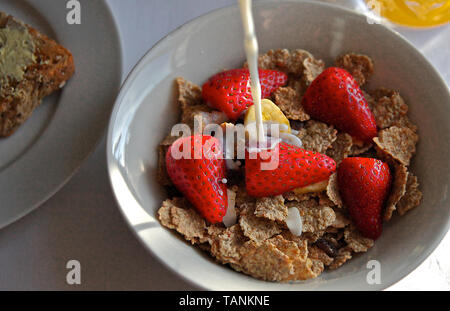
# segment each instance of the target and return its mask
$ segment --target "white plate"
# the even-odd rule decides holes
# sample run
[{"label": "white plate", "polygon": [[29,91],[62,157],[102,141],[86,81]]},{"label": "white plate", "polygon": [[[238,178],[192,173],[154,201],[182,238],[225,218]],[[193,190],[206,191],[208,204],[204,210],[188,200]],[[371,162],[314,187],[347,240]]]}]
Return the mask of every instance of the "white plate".
[{"label": "white plate", "polygon": [[[187,243],[175,233],[162,227],[155,215],[166,195],[156,182],[157,159],[157,146],[178,118],[174,78],[180,75],[200,85],[213,74],[225,68],[239,67],[244,60],[243,38],[239,13],[236,7],[217,10],[188,23],[163,39],[139,62],[126,81],[116,102],[109,127],[107,151],[110,180],[122,213],[136,235],[162,262],[188,280],[200,287],[216,290],[376,290],[385,288],[398,281],[419,265],[439,243],[450,226],[450,202],[447,194],[450,180],[448,152],[450,148],[450,109],[450,96],[447,86],[437,72],[415,48],[396,33],[381,25],[369,25],[365,17],[351,11],[320,3],[281,1],[265,3],[258,1],[254,13],[261,52],[278,48],[304,48],[330,64],[339,54],[351,51],[369,54],[375,62],[375,74],[371,83],[372,87],[384,86],[398,89],[410,106],[410,117],[418,125],[421,139],[413,165],[413,171],[419,178],[424,196],[422,204],[402,217],[395,217],[385,226],[383,234],[369,252],[357,256],[337,270],[326,272],[316,279],[292,284],[269,283],[254,279],[217,263]],[[367,262],[376,258],[381,264],[381,284],[368,284],[367,279]]]},{"label": "white plate", "polygon": [[31,211],[51,196],[65,183],[92,151],[103,134],[107,124],[115,97],[120,86],[122,66],[122,55],[120,41],[115,23],[108,7],[104,1],[81,0],[81,25],[69,25],[66,21],[66,16],[69,11],[66,7],[67,1],[43,0],[0,0],[0,10],[12,15],[54,39],[67,48],[73,53],[76,69],[76,73],[62,90],[45,99],[28,120],[11,136],[0,141],[0,227],[5,226]]}]

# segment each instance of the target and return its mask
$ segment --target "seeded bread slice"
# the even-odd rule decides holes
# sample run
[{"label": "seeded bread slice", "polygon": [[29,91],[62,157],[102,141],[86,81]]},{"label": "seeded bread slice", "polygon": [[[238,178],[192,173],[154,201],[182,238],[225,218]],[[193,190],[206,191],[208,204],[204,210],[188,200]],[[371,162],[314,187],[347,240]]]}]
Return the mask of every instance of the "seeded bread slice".
[{"label": "seeded bread slice", "polygon": [[72,54],[62,46],[33,28],[0,11],[0,137],[6,137],[12,134],[20,125],[24,123],[45,97],[64,86],[66,82],[74,73],[75,69]]}]

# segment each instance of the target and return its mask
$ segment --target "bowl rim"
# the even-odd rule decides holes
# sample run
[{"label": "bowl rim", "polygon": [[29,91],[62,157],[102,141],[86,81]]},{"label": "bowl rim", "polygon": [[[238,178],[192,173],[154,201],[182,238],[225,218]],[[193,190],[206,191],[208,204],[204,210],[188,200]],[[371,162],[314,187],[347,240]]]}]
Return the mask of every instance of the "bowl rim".
[{"label": "bowl rim", "polygon": [[[239,6],[235,4],[216,9],[202,14],[194,18],[179,26],[157,41],[139,60],[133,67],[128,74],[122,85],[118,94],[111,114],[107,132],[106,161],[107,161],[108,177],[118,208],[127,225],[140,243],[169,271],[182,279],[194,287],[203,290],[212,290],[196,280],[190,278],[178,271],[174,269],[166,262],[162,256],[153,250],[150,244],[145,242],[134,228],[124,210],[126,203],[121,201],[117,194],[118,187],[122,187],[115,182],[111,171],[118,168],[117,162],[112,152],[113,148],[113,134],[119,109],[123,101],[124,96],[144,66],[145,62],[159,46],[182,30],[206,18],[221,14],[225,12],[234,10]],[[402,280],[412,272],[428,258],[442,241],[450,228],[450,218],[447,218],[446,227],[439,231],[439,238],[436,238],[427,251],[422,253],[418,260],[407,267],[401,276],[388,282],[372,286],[373,290],[385,290]],[[424,63],[428,65],[430,70],[433,71],[442,84],[446,86],[448,99],[450,99],[450,89],[440,72],[430,62],[419,49],[418,49],[400,33],[384,24],[378,24],[386,31],[390,32],[399,40],[420,57],[423,59]],[[322,7],[326,7],[340,10],[352,15],[362,17],[367,17],[363,13],[341,6],[324,2],[319,2],[312,0],[260,0],[252,6],[260,6],[265,4],[278,3],[307,4]],[[131,193],[130,189],[125,189]]]}]

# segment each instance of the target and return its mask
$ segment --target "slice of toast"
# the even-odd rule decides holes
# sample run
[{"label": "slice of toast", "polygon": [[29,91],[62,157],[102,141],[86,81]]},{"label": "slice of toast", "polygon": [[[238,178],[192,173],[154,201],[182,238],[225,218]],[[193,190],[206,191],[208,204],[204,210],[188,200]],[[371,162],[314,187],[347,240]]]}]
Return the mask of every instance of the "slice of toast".
[{"label": "slice of toast", "polygon": [[66,49],[51,39],[29,26],[0,11],[0,137],[6,137],[12,134],[19,126],[25,122],[44,97],[63,87],[68,79],[74,74],[75,69],[72,54]]}]

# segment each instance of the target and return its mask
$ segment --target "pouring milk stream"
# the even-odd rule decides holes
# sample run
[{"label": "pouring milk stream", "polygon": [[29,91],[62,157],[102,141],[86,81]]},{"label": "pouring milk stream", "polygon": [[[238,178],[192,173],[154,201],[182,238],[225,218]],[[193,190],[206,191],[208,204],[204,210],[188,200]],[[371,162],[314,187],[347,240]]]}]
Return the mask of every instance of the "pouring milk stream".
[{"label": "pouring milk stream", "polygon": [[[256,141],[251,140],[249,150],[273,149],[279,141],[285,141],[293,145],[300,147],[302,146],[301,140],[295,135],[295,131],[291,129],[287,132],[284,124],[280,124],[269,120],[263,120],[263,106],[261,96],[261,87],[258,69],[258,44],[255,32],[255,29],[251,6],[253,0],[238,0],[239,2],[244,32],[244,45],[250,74],[251,86],[251,90],[255,111],[255,123],[247,129],[256,136]],[[272,132],[269,136],[267,132]]]},{"label": "pouring milk stream", "polygon": [[[263,124],[261,97],[261,88],[258,69],[258,44],[255,32],[252,10],[251,11],[252,0],[238,0],[239,2],[242,21],[245,36],[244,40],[244,44],[248,66],[249,67],[251,82],[251,90],[253,101],[255,108],[255,112],[257,147],[266,142],[266,136]],[[287,225],[292,234],[299,237],[302,233],[302,219],[297,208],[293,207],[288,210],[288,216],[286,220]],[[228,216],[227,218],[236,219],[236,215]],[[296,144],[301,146],[301,141]],[[299,139],[293,135],[289,135],[295,138]],[[234,203],[232,208],[234,211]],[[229,225],[233,223],[232,220]]]},{"label": "pouring milk stream", "polygon": [[257,142],[262,143],[265,139],[265,137],[262,119],[261,96],[261,88],[258,70],[258,44],[256,36],[252,12],[251,8],[252,0],[239,0],[240,10],[245,36],[244,43],[247,61],[249,67],[251,82],[251,91],[255,110],[257,137]]},{"label": "pouring milk stream", "polygon": [[[242,21],[245,36],[244,40],[247,62],[249,66],[251,85],[251,90],[253,101],[255,108],[256,132],[257,146],[265,140],[265,134],[262,119],[261,94],[261,88],[258,70],[258,45],[255,33],[254,24],[251,8],[252,0],[238,0],[239,2]],[[237,219],[235,208],[234,209],[236,193],[235,193],[227,189],[228,199],[228,206],[226,214],[222,220],[226,227],[230,227],[236,223]],[[229,160],[227,163],[227,167],[232,167],[231,163],[234,162]]]}]

